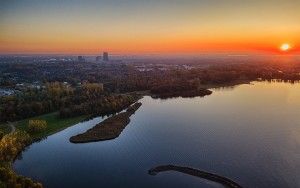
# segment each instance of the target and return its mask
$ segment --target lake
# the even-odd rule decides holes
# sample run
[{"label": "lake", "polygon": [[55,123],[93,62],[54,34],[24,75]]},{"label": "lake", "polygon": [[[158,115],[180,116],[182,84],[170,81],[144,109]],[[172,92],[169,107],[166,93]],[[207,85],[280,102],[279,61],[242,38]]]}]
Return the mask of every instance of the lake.
[{"label": "lake", "polygon": [[142,105],[135,114],[131,116],[131,122],[123,131],[119,137],[113,140],[81,144],[74,144],[69,142],[69,137],[83,132],[102,121],[101,117],[77,124],[30,146],[14,164],[14,169],[20,174],[30,177],[43,183],[45,187],[52,188],[60,187],[67,188],[128,187],[132,188],[201,187],[222,187],[221,185],[205,180],[176,172],[165,172],[152,176],[148,174],[148,170],[157,166],[170,164],[190,167],[214,173],[230,178],[244,187],[266,188],[273,187],[291,188],[300,187],[300,84],[257,82],[241,85],[231,88],[213,89],[213,94],[205,97],[187,98],[177,98],[164,100],[156,99],[147,96],[141,99]]}]

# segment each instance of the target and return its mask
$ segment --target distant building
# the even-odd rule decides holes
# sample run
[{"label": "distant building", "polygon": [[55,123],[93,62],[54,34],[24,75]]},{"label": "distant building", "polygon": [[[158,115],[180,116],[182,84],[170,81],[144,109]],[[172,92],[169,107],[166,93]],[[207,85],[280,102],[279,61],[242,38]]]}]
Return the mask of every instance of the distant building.
[{"label": "distant building", "polygon": [[109,59],[108,52],[103,52],[103,61],[109,61]]},{"label": "distant building", "polygon": [[82,56],[78,56],[78,61],[81,62],[85,62],[85,58]]},{"label": "distant building", "polygon": [[0,96],[9,96],[15,94],[15,91],[11,89],[1,89],[0,87]]},{"label": "distant building", "polygon": [[97,62],[101,61],[102,57],[100,56],[96,56],[96,62]]}]

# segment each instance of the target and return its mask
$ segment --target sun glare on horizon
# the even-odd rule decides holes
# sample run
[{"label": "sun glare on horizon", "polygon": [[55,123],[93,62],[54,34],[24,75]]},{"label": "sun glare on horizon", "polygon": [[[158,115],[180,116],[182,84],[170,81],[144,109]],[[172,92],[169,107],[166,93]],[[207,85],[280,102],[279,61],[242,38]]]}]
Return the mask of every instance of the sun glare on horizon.
[{"label": "sun glare on horizon", "polygon": [[290,44],[286,43],[285,43],[280,46],[280,50],[285,52],[290,50],[291,48]]}]

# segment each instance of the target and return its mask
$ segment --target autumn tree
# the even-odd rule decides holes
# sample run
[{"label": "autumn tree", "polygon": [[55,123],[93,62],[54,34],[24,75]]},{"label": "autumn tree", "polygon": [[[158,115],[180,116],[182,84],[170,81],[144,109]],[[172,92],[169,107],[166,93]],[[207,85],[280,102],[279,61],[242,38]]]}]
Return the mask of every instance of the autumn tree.
[{"label": "autumn tree", "polygon": [[29,120],[28,125],[28,131],[31,133],[35,133],[40,132],[46,129],[47,127],[47,122],[44,120]]}]

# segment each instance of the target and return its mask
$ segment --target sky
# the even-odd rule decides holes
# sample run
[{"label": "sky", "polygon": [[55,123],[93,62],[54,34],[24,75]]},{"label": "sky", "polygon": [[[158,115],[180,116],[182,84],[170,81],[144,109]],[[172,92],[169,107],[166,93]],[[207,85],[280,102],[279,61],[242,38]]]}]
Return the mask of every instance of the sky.
[{"label": "sky", "polygon": [[250,52],[277,53],[281,44],[288,43],[293,47],[289,52],[300,53],[300,0],[96,0],[4,0],[0,0],[0,53],[24,53],[87,54],[95,54],[105,50],[114,53],[220,53],[246,53]]}]

